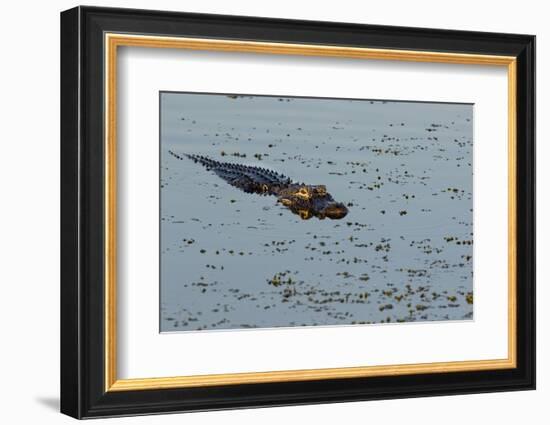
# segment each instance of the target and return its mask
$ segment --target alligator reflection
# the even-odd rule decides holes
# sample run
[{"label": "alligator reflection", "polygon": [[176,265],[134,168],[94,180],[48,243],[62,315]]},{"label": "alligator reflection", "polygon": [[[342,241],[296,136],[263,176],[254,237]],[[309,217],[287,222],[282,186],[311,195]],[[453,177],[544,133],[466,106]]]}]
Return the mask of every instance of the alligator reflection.
[{"label": "alligator reflection", "polygon": [[344,204],[335,201],[327,191],[325,185],[309,185],[294,182],[289,178],[279,173],[264,168],[224,162],[220,162],[204,156],[189,154],[179,155],[169,150],[170,155],[182,160],[184,156],[206,167],[228,183],[233,186],[248,193],[254,193],[262,195],[272,195],[277,197],[279,202],[295,214],[306,220],[312,217],[336,219],[341,219],[347,215],[348,209]]}]

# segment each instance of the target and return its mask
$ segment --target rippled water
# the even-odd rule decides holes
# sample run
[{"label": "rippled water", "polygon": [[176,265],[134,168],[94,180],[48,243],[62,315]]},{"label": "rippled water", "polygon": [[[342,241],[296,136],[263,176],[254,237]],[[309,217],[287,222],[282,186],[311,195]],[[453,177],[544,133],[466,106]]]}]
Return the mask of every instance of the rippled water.
[{"label": "rippled water", "polygon": [[[161,102],[161,332],[199,330],[353,324],[433,320],[465,320],[473,317],[472,248],[473,235],[472,216],[472,105],[359,100],[216,95],[163,92]],[[178,160],[167,152],[204,154],[216,160],[267,167],[300,182],[325,185],[335,200],[349,205],[349,214],[341,220],[303,220],[277,203],[275,197],[243,193],[192,160]]]}]

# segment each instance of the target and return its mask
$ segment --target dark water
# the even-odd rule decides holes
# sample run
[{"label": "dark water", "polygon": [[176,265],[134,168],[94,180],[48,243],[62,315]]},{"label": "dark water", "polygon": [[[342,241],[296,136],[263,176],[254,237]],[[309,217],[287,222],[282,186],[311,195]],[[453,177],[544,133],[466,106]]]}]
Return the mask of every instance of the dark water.
[{"label": "dark water", "polygon": [[[472,163],[473,105],[404,102],[209,95],[178,93],[161,93],[161,332],[179,331],[444,320],[473,319],[472,281]],[[348,215],[340,220],[303,220],[277,203],[275,197],[247,194],[231,186],[211,172],[189,160],[180,161],[167,153],[169,149],[179,153],[198,153],[218,160],[267,167],[300,182],[325,185],[335,199],[350,206]]]}]

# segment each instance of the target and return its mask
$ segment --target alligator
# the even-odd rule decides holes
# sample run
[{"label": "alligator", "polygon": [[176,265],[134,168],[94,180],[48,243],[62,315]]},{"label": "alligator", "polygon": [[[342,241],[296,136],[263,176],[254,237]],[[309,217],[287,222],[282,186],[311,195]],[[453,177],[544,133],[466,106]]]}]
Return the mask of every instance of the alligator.
[{"label": "alligator", "polygon": [[341,219],[347,215],[349,209],[342,203],[336,202],[328,192],[325,185],[309,185],[298,183],[283,175],[274,171],[259,167],[218,161],[202,155],[190,154],[178,154],[170,150],[168,152],[177,159],[182,160],[186,157],[203,166],[231,185],[247,193],[276,196],[279,203],[286,207],[295,214],[306,220],[315,217],[322,219],[327,217],[331,219]]}]

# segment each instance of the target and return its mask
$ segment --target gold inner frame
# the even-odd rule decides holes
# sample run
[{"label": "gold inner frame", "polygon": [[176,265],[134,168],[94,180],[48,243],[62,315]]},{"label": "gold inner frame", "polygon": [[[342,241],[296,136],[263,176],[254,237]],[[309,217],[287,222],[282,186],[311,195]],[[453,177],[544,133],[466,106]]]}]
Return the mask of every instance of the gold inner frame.
[{"label": "gold inner frame", "polygon": [[[443,373],[465,371],[478,371],[515,368],[517,364],[516,341],[517,324],[516,319],[516,261],[517,245],[516,222],[516,89],[517,81],[515,56],[486,55],[331,46],[209,39],[150,36],[106,33],[105,38],[105,170],[105,312],[105,391],[122,391],[278,382],[416,374],[421,373]],[[116,269],[117,261],[116,225],[117,197],[116,165],[117,81],[117,50],[119,46],[241,52],[271,54],[315,56],[420,62],[502,66],[507,68],[508,76],[508,357],[503,359],[353,367],[274,371],[129,379],[117,379]]]}]

